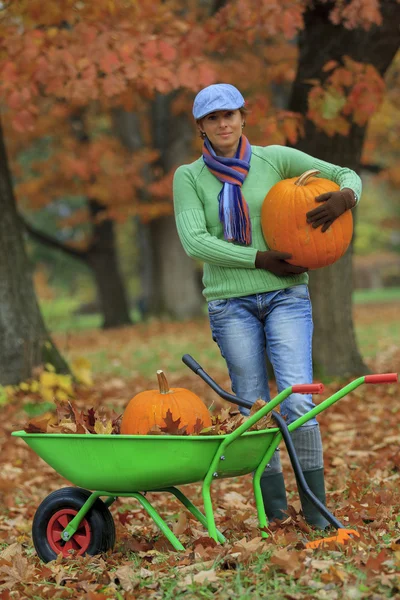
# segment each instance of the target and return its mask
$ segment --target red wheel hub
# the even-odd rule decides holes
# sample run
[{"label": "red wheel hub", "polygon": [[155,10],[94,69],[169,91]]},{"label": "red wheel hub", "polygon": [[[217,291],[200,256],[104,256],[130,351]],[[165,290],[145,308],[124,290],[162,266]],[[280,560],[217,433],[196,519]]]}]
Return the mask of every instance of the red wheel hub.
[{"label": "red wheel hub", "polygon": [[62,554],[64,558],[71,556],[70,551],[74,551],[79,555],[84,554],[88,548],[91,540],[91,529],[88,521],[84,518],[81,522],[75,534],[67,541],[62,540],[61,536],[62,532],[72,520],[78,511],[69,508],[65,508],[56,512],[51,518],[47,526],[47,539],[52,550],[57,554]]}]

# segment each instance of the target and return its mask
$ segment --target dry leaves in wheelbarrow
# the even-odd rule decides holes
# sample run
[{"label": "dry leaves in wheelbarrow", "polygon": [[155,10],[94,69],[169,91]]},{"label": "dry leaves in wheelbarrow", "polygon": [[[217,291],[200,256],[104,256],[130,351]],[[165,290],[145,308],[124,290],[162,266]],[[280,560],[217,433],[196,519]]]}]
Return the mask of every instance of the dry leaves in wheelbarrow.
[{"label": "dry leaves in wheelbarrow", "polygon": [[[102,434],[116,435],[120,433],[120,425],[122,416],[115,413],[105,413],[90,407],[87,412],[79,409],[73,401],[55,401],[56,412],[47,412],[42,415],[30,419],[24,429],[27,433]],[[190,435],[219,435],[230,434],[249,418],[242,415],[234,407],[223,409],[218,413],[211,416],[212,426],[203,428],[203,423],[199,420],[195,423],[194,430]],[[186,426],[181,426],[181,418],[174,419],[169,409],[164,418],[165,425],[161,427],[155,426],[148,431],[148,435],[189,435],[186,430]],[[250,430],[259,430],[275,426],[270,413],[255,424]],[[251,409],[250,416],[267,404],[261,400],[257,400]]]},{"label": "dry leaves in wheelbarrow", "polygon": [[116,413],[104,414],[97,410],[91,408],[86,412],[80,410],[73,401],[55,401],[56,412],[47,412],[39,416],[30,419],[24,430],[28,433],[54,433],[77,434],[118,434],[120,430],[121,415],[117,415]]},{"label": "dry leaves in wheelbarrow", "polygon": [[[251,408],[249,417],[243,415],[234,407],[223,409],[217,414],[211,416],[212,423],[211,427],[206,428],[201,431],[199,435],[219,435],[228,434],[237,429],[241,425],[250,417],[266,405],[265,401],[258,399]],[[248,431],[260,430],[276,426],[271,413],[269,413],[254,424]]]},{"label": "dry leaves in wheelbarrow", "polygon": [[[211,426],[207,427],[203,427],[203,423],[198,419],[194,427],[194,431],[190,435],[221,435],[228,434],[235,430],[246,421],[249,417],[243,415],[235,408],[222,409],[217,415],[211,415]],[[155,435],[188,435],[185,426],[181,427],[181,422],[180,418],[174,420],[171,412],[169,409],[164,419],[165,423],[164,427],[155,426],[150,429],[148,434]],[[275,426],[269,413],[248,430],[259,430]],[[250,413],[251,416],[266,404],[263,400],[257,400]]]}]

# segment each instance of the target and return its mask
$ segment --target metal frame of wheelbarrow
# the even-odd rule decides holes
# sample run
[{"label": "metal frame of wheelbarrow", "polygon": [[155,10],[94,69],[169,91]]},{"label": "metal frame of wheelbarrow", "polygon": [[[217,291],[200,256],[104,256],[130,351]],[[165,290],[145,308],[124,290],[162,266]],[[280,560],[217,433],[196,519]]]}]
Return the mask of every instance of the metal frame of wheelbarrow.
[{"label": "metal frame of wheelbarrow", "polygon": [[[280,442],[284,441],[298,483],[304,493],[323,515],[341,534],[336,541],[344,541],[350,534],[359,535],[353,530],[347,530],[313,494],[305,481],[291,438],[290,433],[326,409],[364,383],[387,383],[397,381],[397,373],[384,374],[363,376],[353,381],[314,408],[306,414],[287,425],[282,417],[274,411],[272,414],[279,427],[270,429],[271,433],[276,432],[253,476],[253,486],[261,537],[268,538],[268,523],[263,502],[260,484],[261,477]],[[152,491],[166,491],[172,493],[208,531],[210,537],[221,544],[226,541],[221,532],[216,528],[210,492],[211,484],[219,476],[218,469],[225,458],[224,454],[228,446],[293,393],[319,393],[323,391],[323,384],[302,384],[292,386],[284,390],[230,434],[224,436],[203,480],[202,493],[205,515],[177,488],[173,486]],[[64,540],[70,539],[76,531],[81,521],[98,497],[108,496],[106,503],[109,507],[119,497],[135,497],[152,518],[176,550],[184,550],[184,547],[159,514],[141,492],[124,493],[101,491],[95,491],[89,498],[61,534]],[[186,354],[182,357],[183,362],[199,376],[223,399],[246,408],[251,408],[250,403],[223,390],[202,368],[191,356]],[[320,542],[311,542],[309,547],[314,547]]]},{"label": "metal frame of wheelbarrow", "polygon": [[[275,438],[276,448],[282,439],[286,446],[291,464],[298,484],[305,495],[328,521],[332,525],[337,529],[345,529],[342,524],[311,491],[303,474],[290,433],[323,411],[363,383],[389,383],[398,381],[398,373],[390,373],[386,374],[376,374],[363,376],[353,381],[298,419],[288,425],[279,413],[272,411],[272,415],[280,431]],[[189,354],[185,354],[182,359],[185,364],[199,376],[224,399],[245,408],[251,409],[252,403],[230,394],[219,387],[216,383]],[[256,471],[254,477],[254,492],[262,537],[269,537],[265,530],[268,525],[263,505],[260,480],[266,466],[271,457],[268,452],[268,461],[262,461]],[[292,392],[303,393],[321,393],[324,388],[323,384],[305,384],[292,387]]]}]

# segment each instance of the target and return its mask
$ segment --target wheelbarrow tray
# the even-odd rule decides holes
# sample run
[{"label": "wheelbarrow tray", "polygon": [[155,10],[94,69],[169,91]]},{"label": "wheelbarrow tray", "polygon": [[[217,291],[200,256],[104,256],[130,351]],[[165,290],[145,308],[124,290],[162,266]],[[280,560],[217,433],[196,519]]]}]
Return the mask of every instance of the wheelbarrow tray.
[{"label": "wheelbarrow tray", "polygon": [[[214,457],[226,435],[204,436],[136,435],[45,434],[17,431],[11,435],[22,438],[41,458],[67,480],[77,486],[91,490],[105,490],[112,492],[150,491],[197,482],[204,480]],[[238,476],[253,472],[258,466],[279,429],[272,428],[263,430],[246,432],[228,446],[218,466],[218,477],[223,478]]]}]

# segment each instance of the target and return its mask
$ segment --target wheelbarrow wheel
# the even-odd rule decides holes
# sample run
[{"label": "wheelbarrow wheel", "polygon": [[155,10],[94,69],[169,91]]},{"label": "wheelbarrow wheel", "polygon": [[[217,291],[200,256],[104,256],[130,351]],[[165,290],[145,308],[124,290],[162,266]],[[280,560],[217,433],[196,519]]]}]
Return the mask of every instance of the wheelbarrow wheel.
[{"label": "wheelbarrow wheel", "polygon": [[42,501],[35,514],[32,527],[32,538],[38,556],[45,562],[53,561],[60,553],[64,557],[87,554],[92,555],[99,554],[113,548],[115,541],[115,527],[113,518],[108,508],[101,499],[97,499],[80,524],[79,528],[71,539],[67,541],[61,540],[61,533],[68,524],[78,512],[92,493],[81,488],[67,487],[54,491]]}]

